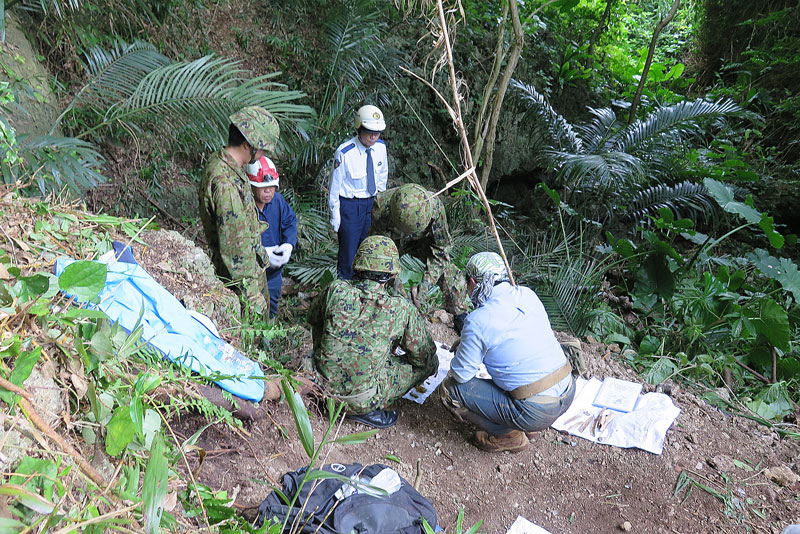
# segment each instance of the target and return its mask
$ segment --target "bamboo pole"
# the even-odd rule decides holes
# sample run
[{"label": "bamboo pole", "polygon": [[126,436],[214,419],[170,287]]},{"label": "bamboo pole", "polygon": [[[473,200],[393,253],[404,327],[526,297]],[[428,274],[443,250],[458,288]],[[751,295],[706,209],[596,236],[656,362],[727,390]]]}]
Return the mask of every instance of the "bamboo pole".
[{"label": "bamboo pole", "polygon": [[506,267],[511,285],[516,285],[496,226],[490,205],[476,173],[467,133],[462,116],[461,100],[459,96],[451,45],[442,0],[437,0],[437,8],[444,42],[449,73],[449,79],[453,96],[453,100],[451,109],[455,124],[460,134],[466,165],[470,170],[467,179],[472,187],[478,195],[487,213],[490,230],[494,236],[501,256]]}]

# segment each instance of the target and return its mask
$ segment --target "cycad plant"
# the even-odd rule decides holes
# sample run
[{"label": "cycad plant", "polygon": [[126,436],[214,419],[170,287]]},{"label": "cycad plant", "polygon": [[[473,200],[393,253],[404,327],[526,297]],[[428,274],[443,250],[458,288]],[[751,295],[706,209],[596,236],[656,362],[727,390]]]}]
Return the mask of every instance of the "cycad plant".
[{"label": "cycad plant", "polygon": [[34,178],[42,191],[51,186],[59,188],[66,186],[79,194],[102,180],[99,170],[102,158],[90,141],[108,130],[134,133],[145,130],[156,131],[169,141],[181,133],[195,151],[222,146],[230,113],[249,105],[260,105],[272,112],[285,130],[300,127],[303,120],[311,115],[311,107],[293,103],[305,95],[298,91],[289,91],[275,80],[277,73],[253,77],[235,61],[212,56],[205,56],[195,60],[173,61],[159,53],[152,45],[142,42],[128,44],[120,42],[109,50],[97,47],[87,53],[84,65],[88,78],[53,126],[51,134],[71,115],[81,111],[81,120],[72,125],[77,130],[72,138],[18,135],[22,162],[5,177],[6,181]]},{"label": "cycad plant", "polygon": [[622,220],[640,222],[663,206],[688,216],[707,216],[714,203],[703,185],[687,182],[686,153],[700,142],[708,126],[719,127],[725,118],[743,114],[741,108],[729,99],[712,102],[701,99],[656,108],[645,117],[629,125],[619,120],[611,108],[589,109],[592,119],[589,123],[574,126],[556,112],[534,87],[515,80],[513,85],[530,127],[534,146],[540,147],[537,153],[538,162],[553,175],[555,187],[564,190],[564,200],[583,216],[605,224]]}]

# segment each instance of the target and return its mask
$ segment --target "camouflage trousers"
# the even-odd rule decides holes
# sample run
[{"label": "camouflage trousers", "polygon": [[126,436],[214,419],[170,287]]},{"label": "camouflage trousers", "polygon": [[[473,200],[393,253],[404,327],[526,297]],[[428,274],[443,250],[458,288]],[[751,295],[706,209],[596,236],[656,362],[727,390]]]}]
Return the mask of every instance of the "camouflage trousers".
[{"label": "camouflage trousers", "polygon": [[347,412],[353,414],[363,414],[376,410],[388,408],[397,400],[412,388],[420,384],[427,378],[435,373],[438,368],[438,358],[434,352],[433,355],[420,365],[413,365],[397,356],[390,355],[383,368],[375,370],[376,374],[371,382],[373,386],[359,394],[335,397],[347,404]]}]

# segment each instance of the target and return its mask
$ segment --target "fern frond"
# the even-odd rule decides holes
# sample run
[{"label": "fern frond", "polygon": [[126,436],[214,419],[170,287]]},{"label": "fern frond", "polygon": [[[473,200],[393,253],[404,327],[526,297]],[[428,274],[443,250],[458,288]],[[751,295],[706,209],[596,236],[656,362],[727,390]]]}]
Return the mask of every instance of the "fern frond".
[{"label": "fern frond", "polygon": [[718,118],[740,113],[742,108],[730,99],[723,99],[713,102],[699,99],[694,101],[684,101],[667,107],[658,107],[644,119],[636,121],[622,130],[606,143],[606,149],[632,153],[645,144],[656,141],[662,136],[669,138],[672,142],[678,142],[698,132],[698,121],[710,118]]},{"label": "fern frond", "polygon": [[[640,180],[644,175],[644,171],[641,161],[635,156],[621,152],[608,152],[597,154],[579,154],[563,152],[551,152],[551,158],[563,184],[572,190],[587,189],[595,193],[611,190],[621,190]],[[602,201],[601,198],[594,201]]]},{"label": "fern frond", "polygon": [[105,177],[99,172],[104,160],[92,144],[75,138],[47,136],[37,136],[22,134],[18,136],[19,155],[24,162],[16,179],[25,181],[29,178],[34,179],[43,194],[51,189],[60,190],[64,185],[79,194],[105,181]]},{"label": "fern frond", "polygon": [[561,265],[556,269],[550,271],[548,275],[536,289],[537,294],[542,302],[548,314],[552,327],[556,330],[567,332],[580,337],[585,333],[588,327],[595,304],[595,297],[602,273],[594,262],[583,257],[579,257]]}]

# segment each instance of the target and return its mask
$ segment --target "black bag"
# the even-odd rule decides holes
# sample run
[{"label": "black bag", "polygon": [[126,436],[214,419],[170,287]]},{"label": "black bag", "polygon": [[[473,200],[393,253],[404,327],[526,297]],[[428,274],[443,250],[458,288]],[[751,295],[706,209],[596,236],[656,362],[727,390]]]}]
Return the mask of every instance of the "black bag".
[{"label": "black bag", "polygon": [[[305,502],[300,532],[306,534],[424,534],[423,517],[433,529],[437,524],[436,512],[430,502],[401,477],[402,487],[389,496],[375,496],[365,493],[357,493],[340,499],[336,494],[339,489],[351,487],[339,479],[326,479],[309,481],[302,488],[293,508],[289,508],[274,491],[261,503],[255,525],[258,529],[265,521],[275,517],[282,521],[288,516],[287,529],[283,532],[288,532]],[[323,470],[349,478],[354,475],[364,478],[372,478],[388,466],[376,464],[365,467],[358,463],[349,465],[331,464],[323,466]],[[307,468],[284,474],[282,492],[290,499],[294,496]],[[309,498],[309,493],[316,482],[316,487]]]}]

